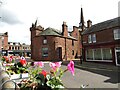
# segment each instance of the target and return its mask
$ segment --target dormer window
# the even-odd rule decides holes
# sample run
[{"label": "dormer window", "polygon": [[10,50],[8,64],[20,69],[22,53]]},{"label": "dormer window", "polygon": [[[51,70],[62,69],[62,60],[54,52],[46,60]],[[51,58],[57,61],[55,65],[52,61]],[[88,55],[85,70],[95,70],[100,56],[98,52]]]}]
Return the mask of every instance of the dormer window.
[{"label": "dormer window", "polygon": [[47,44],[47,39],[48,38],[44,37],[43,42],[43,44]]}]

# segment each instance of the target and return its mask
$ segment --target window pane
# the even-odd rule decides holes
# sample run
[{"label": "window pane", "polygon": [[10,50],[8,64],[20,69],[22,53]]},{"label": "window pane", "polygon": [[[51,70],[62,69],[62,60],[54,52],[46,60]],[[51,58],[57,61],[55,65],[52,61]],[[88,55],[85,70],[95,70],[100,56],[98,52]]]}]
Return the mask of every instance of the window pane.
[{"label": "window pane", "polygon": [[44,57],[48,57],[48,48],[42,48],[42,56]]},{"label": "window pane", "polygon": [[93,60],[93,50],[92,49],[88,49],[87,52],[87,60]]},{"label": "window pane", "polygon": [[115,29],[114,32],[114,39],[117,40],[115,39],[120,39],[120,29]]},{"label": "window pane", "polygon": [[74,55],[74,50],[72,50],[72,55]]},{"label": "window pane", "polygon": [[91,36],[90,34],[88,37],[88,43],[92,43]]},{"label": "window pane", "polygon": [[93,43],[97,42],[96,41],[96,35],[94,34],[93,33],[92,38]]},{"label": "window pane", "polygon": [[105,48],[102,50],[103,56],[103,60],[112,60],[112,53],[111,49],[107,48]]},{"label": "window pane", "polygon": [[95,60],[102,60],[101,49],[94,49],[94,56]]},{"label": "window pane", "polygon": [[43,44],[47,44],[47,40],[45,38],[43,41]]}]

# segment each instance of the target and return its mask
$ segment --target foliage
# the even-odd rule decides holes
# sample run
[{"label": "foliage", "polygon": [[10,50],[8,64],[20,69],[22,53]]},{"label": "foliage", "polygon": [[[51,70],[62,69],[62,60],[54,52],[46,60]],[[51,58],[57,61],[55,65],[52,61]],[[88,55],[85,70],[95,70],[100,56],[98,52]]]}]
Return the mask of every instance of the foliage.
[{"label": "foliage", "polygon": [[11,66],[7,67],[6,65],[7,69],[7,71],[10,75],[13,74],[27,73],[28,72],[28,68],[27,61],[24,59],[20,59],[20,61]]},{"label": "foliage", "polygon": [[43,62],[32,62],[30,67],[29,68],[29,79],[25,80],[26,81],[22,80],[20,84],[21,88],[26,88],[28,87],[36,89],[40,89],[42,87],[46,87],[53,90],[57,90],[63,88],[64,88],[64,86],[62,82],[61,78],[66,71],[70,71],[72,74],[73,76],[74,74],[74,63],[75,62],[71,61],[70,62],[65,70],[62,70],[61,65],[62,62],[50,62],[49,65],[51,68],[50,72],[45,72],[47,71],[43,70],[44,64]]},{"label": "foliage", "polygon": [[15,58],[12,56],[2,56],[1,60],[6,63],[14,63],[15,62]]}]

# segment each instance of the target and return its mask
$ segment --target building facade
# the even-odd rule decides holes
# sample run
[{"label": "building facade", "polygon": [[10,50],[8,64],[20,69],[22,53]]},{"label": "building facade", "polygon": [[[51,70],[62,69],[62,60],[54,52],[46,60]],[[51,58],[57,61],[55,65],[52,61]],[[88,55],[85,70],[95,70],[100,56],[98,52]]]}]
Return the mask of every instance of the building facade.
[{"label": "building facade", "polygon": [[79,44],[78,43],[79,35],[78,28],[74,26],[73,29],[74,29],[69,35],[68,29],[68,25],[67,27],[66,22],[63,22],[62,27],[62,32],[59,30],[53,29],[55,28],[50,28],[50,27],[45,29],[45,31],[43,27],[39,25],[38,27],[37,24],[37,20],[34,25],[33,23],[31,28],[30,26],[31,36],[31,58],[34,60],[47,60],[56,61],[65,60],[69,60],[76,59],[74,58],[80,56],[81,52],[80,54],[80,49],[78,49]]},{"label": "building facade", "polygon": [[8,32],[4,32],[6,33],[0,33],[0,54],[2,54],[7,55],[7,51],[8,41]]},{"label": "building facade", "polygon": [[8,42],[8,54],[12,54],[16,56],[31,56],[31,52],[30,45],[26,45],[25,43],[22,44],[18,42]]},{"label": "building facade", "polygon": [[0,33],[0,53],[1,55],[5,55],[6,56],[10,54],[15,55],[20,55],[21,56],[22,55],[31,56],[31,50],[30,45],[26,45],[25,43],[21,44],[17,42],[8,42],[8,32],[4,32],[6,33]]},{"label": "building facade", "polygon": [[86,30],[82,33],[83,39],[84,56],[85,60],[87,61],[98,62],[111,63],[116,65],[120,65],[120,24],[119,20],[120,22],[120,17],[119,17],[109,20],[93,25],[92,26],[92,22],[90,20],[86,23],[88,24]]}]

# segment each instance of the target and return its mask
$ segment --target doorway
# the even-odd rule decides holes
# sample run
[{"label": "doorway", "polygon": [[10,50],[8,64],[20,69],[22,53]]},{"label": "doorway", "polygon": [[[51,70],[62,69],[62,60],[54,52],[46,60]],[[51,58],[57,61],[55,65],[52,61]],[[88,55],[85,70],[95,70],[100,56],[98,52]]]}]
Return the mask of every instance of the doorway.
[{"label": "doorway", "polygon": [[60,62],[62,59],[62,47],[58,47],[57,49],[57,53],[58,59]]},{"label": "doorway", "polygon": [[120,66],[120,48],[116,48],[115,53],[116,51],[116,65],[119,66]]}]

